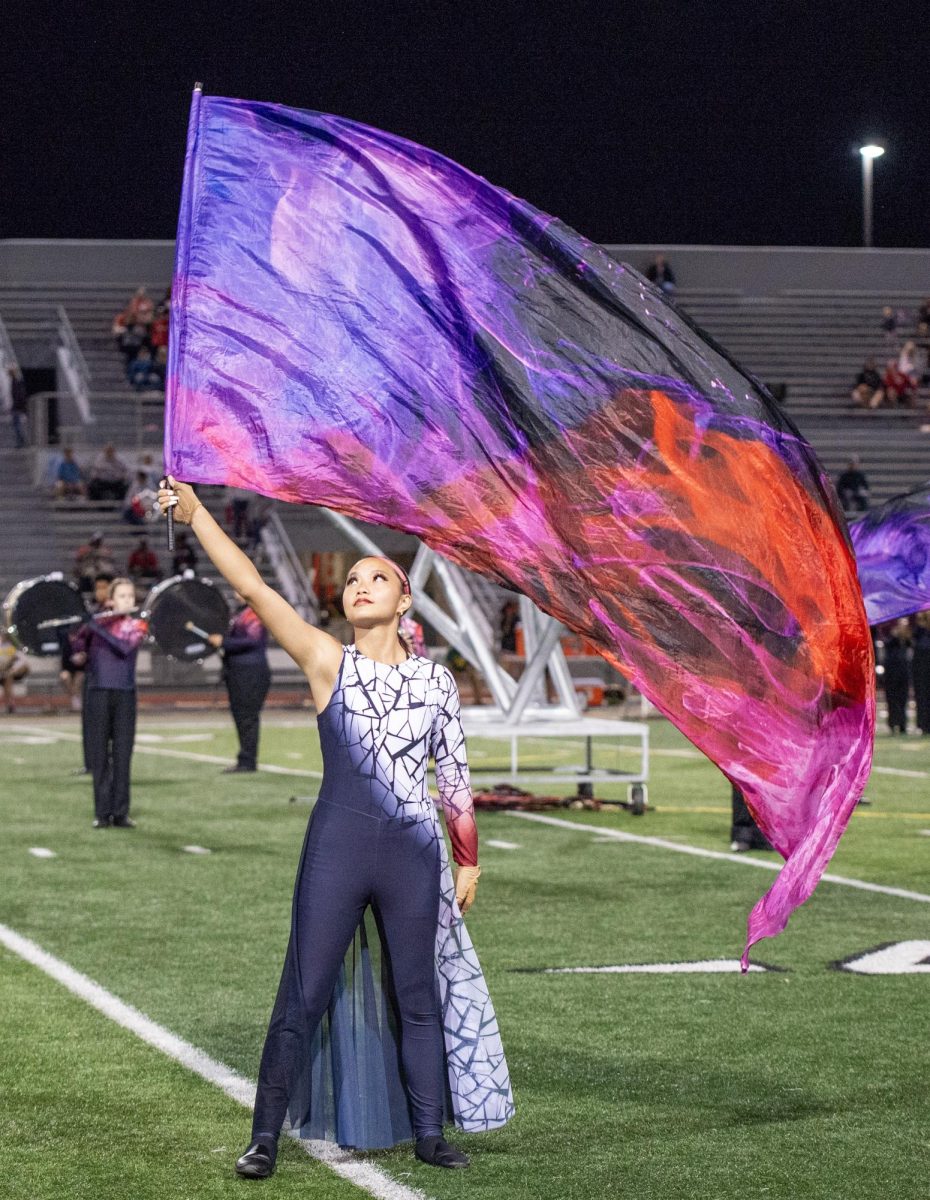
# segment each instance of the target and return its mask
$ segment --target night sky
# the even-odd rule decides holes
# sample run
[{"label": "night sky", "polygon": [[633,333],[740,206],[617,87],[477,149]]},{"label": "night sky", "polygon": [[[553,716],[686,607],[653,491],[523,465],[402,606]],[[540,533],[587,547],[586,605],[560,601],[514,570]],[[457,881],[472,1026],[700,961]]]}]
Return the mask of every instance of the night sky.
[{"label": "night sky", "polygon": [[209,93],[273,101],[352,117],[435,148],[602,242],[856,245],[861,231],[859,143],[877,138],[889,148],[875,172],[875,242],[889,247],[930,245],[930,29],[925,2],[673,3],[651,1],[402,3],[306,0],[299,4],[214,2],[113,4],[7,0],[0,18],[0,121],[0,237],[172,237],[175,229],[190,91],[199,78]]}]

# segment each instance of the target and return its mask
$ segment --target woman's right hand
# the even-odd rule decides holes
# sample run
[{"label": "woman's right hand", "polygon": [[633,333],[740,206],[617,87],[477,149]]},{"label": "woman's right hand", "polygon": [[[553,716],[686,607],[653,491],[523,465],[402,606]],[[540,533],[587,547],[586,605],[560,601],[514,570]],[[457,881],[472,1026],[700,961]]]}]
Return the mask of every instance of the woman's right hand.
[{"label": "woman's right hand", "polygon": [[175,520],[179,521],[183,524],[190,525],[196,511],[202,505],[190,485],[177,482],[173,477],[169,476],[161,480],[158,494],[158,502],[161,513],[165,515],[169,507],[173,507]]}]

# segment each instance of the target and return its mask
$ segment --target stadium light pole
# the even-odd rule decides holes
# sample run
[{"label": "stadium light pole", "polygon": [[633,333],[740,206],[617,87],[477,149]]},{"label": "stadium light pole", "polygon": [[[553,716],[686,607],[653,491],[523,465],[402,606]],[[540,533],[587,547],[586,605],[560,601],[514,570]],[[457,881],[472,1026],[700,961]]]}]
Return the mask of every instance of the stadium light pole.
[{"label": "stadium light pole", "polygon": [[863,233],[863,246],[872,248],[873,240],[873,161],[885,153],[884,147],[871,143],[860,147],[859,151],[862,162]]}]

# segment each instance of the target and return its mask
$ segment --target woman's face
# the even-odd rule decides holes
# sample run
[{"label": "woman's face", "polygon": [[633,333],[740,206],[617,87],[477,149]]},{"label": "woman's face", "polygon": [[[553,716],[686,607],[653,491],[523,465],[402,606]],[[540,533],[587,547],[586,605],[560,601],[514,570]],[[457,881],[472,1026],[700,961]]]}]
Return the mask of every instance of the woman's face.
[{"label": "woman's face", "polygon": [[112,610],[119,613],[127,613],[135,607],[135,590],[133,586],[129,584],[120,584],[115,588],[112,598]]},{"label": "woman's face", "polygon": [[347,618],[354,626],[368,628],[393,621],[409,607],[410,599],[404,592],[400,579],[395,571],[381,558],[364,558],[355,564],[348,574],[343,593],[343,606]]}]

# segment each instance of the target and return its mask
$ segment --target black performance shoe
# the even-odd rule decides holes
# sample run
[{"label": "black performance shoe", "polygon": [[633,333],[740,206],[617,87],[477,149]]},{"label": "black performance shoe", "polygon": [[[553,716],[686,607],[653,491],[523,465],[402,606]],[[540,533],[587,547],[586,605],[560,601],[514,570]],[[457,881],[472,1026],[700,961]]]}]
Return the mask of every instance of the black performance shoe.
[{"label": "black performance shoe", "polygon": [[126,817],[114,818],[112,822],[113,827],[130,829],[136,827],[136,822],[127,816]]},{"label": "black performance shoe", "polygon": [[264,1141],[254,1141],[236,1162],[235,1170],[238,1175],[244,1178],[261,1179],[270,1177],[274,1172],[277,1148],[276,1142]]},{"label": "black performance shoe", "polygon": [[93,828],[97,829],[110,828],[112,824],[111,820],[107,818],[95,818],[93,821]]},{"label": "black performance shoe", "polygon": [[225,768],[220,772],[223,774],[250,773],[256,773],[257,768],[253,767],[245,767],[237,765]]},{"label": "black performance shoe", "polygon": [[415,1145],[415,1154],[418,1159],[430,1165],[446,1168],[464,1168],[469,1166],[470,1162],[467,1156],[447,1143],[443,1138],[434,1136],[418,1140]]}]

